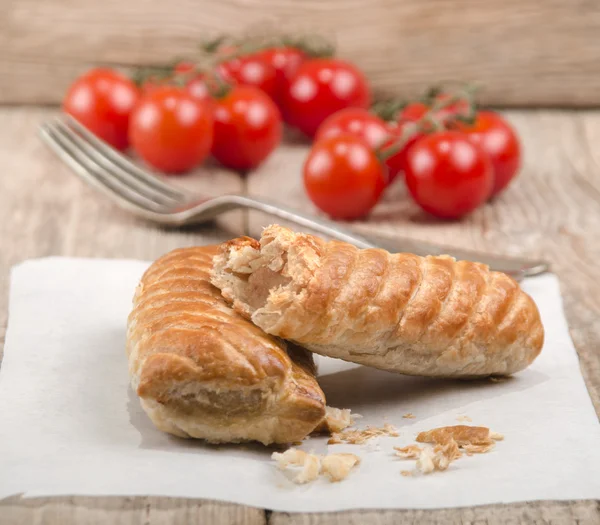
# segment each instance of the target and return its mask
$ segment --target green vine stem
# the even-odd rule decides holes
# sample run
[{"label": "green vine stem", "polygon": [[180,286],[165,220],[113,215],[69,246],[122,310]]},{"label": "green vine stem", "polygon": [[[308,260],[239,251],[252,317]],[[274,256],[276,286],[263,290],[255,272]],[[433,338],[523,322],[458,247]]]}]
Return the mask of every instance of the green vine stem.
[{"label": "green vine stem", "polygon": [[[476,114],[476,106],[473,98],[474,90],[471,88],[463,87],[461,90],[442,99],[438,98],[439,92],[434,95],[433,102],[426,113],[418,120],[414,122],[408,122],[404,128],[402,134],[398,140],[387,146],[381,146],[376,153],[379,159],[382,163],[402,150],[413,136],[419,133],[429,133],[442,130],[447,128],[448,124],[459,121],[471,124],[474,122]],[[440,111],[457,103],[465,101],[468,103],[468,113],[464,115],[459,115],[450,113],[439,115]]]},{"label": "green vine stem", "polygon": [[[285,35],[272,35],[265,35],[243,36],[239,38],[234,38],[228,35],[220,35],[204,41],[200,43],[200,49],[203,54],[213,59],[213,65],[270,48],[285,47],[293,47],[302,51],[311,58],[324,58],[333,56],[335,52],[335,45],[327,39],[317,34]],[[219,52],[224,48],[231,47],[233,51],[226,53]]]}]

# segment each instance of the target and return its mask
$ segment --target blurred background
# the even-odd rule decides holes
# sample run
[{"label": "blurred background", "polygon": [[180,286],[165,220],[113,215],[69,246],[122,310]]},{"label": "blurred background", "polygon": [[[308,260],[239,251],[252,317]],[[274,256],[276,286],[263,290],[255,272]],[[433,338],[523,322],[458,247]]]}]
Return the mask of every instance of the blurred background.
[{"label": "blurred background", "polygon": [[599,103],[600,91],[598,33],[600,26],[600,10],[594,1],[522,0],[319,0],[178,0],[167,2],[144,0],[108,0],[101,2],[93,0],[3,0],[0,11],[0,102],[7,104],[55,104],[60,102],[68,85],[79,74],[94,65],[129,66],[144,64],[161,64],[196,51],[199,39],[222,32],[237,33],[262,25],[308,30],[333,37],[338,46],[340,56],[351,59],[367,74],[377,94],[393,94],[407,97],[421,92],[423,87],[444,80],[477,80],[482,85],[481,98],[483,103],[504,106],[591,106]]}]

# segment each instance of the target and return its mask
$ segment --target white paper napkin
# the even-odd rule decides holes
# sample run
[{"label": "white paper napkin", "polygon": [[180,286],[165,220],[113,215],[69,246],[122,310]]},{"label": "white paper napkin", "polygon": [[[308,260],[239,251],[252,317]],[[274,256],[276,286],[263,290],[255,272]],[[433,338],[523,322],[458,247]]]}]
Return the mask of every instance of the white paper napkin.
[{"label": "white paper napkin", "polygon": [[[547,500],[600,498],[600,427],[583,381],[563,313],[557,280],[550,275],[528,280],[523,285],[539,305],[546,330],[546,344],[540,357],[530,368],[505,382],[461,382],[405,377],[321,357],[320,381],[331,405],[348,408],[363,415],[358,426],[392,424],[399,428],[400,438],[382,438],[367,445],[326,445],[326,438],[311,438],[302,448],[318,452],[351,451],[361,456],[363,462],[343,483],[329,483],[325,478],[304,486],[295,485],[270,461],[271,450],[257,445],[213,447],[197,441],[176,439],[154,429],[129,387],[124,346],[126,321],[134,288],[147,262],[49,258],[25,262],[13,270],[10,297],[9,323],[4,361],[0,370],[0,498],[19,493],[29,496],[82,494],[91,495],[154,495],[212,498],[283,511],[332,511],[357,508],[435,508],[542,499]],[[446,471],[418,477],[403,477],[399,471],[412,469],[414,462],[393,457],[392,446],[412,443],[418,431],[457,423],[457,418],[467,415],[476,425],[483,425],[506,435],[491,453],[460,458]],[[416,419],[402,418],[410,411]]]}]

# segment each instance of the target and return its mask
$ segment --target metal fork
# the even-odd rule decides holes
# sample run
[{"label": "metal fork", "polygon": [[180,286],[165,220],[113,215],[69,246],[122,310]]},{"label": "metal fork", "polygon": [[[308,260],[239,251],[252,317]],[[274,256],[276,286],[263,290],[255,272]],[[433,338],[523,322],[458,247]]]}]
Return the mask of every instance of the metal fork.
[{"label": "metal fork", "polygon": [[409,239],[388,239],[377,237],[364,238],[331,221],[314,217],[264,199],[235,194],[231,194],[210,198],[185,193],[137,166],[126,157],[109,146],[68,115],[62,115],[40,125],[40,137],[70,168],[86,182],[109,197],[123,208],[145,219],[165,225],[174,226],[205,222],[224,212],[239,208],[247,208],[265,212],[286,221],[290,221],[324,235],[353,244],[361,248],[382,247],[394,252],[409,252],[421,255],[451,254],[458,259],[474,260],[486,263],[493,269],[505,272],[517,279],[542,273],[549,269],[546,262],[502,257],[462,250],[453,249]]}]

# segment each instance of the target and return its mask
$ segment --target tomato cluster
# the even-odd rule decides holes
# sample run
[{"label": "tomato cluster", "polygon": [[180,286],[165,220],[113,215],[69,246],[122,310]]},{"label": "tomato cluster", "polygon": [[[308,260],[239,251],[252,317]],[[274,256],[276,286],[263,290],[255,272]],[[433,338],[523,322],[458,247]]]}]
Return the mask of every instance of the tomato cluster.
[{"label": "tomato cluster", "polygon": [[138,84],[111,69],[94,69],[76,80],[67,93],[63,106],[66,111],[115,148],[124,151],[130,146],[149,165],[168,174],[184,173],[201,164],[210,154],[224,166],[243,172],[253,169],[262,163],[281,142],[283,120],[312,137],[324,119],[336,111],[348,107],[368,108],[371,101],[367,80],[353,65],[334,58],[314,58],[298,47],[280,45],[258,49],[248,53],[240,53],[238,46],[222,46],[216,50],[216,59],[210,68],[199,69],[195,62],[181,62],[159,74],[146,75]]},{"label": "tomato cluster", "polygon": [[385,120],[373,111],[369,84],[363,73],[351,63],[329,56],[317,56],[302,47],[282,42],[276,45],[260,46],[249,51],[242,45],[220,45],[214,48],[210,67],[199,67],[198,62],[180,62],[170,68],[144,75],[136,82],[111,69],[95,69],[75,80],[65,98],[63,108],[106,142],[123,152],[130,147],[147,164],[167,174],[185,173],[198,166],[210,155],[225,166],[243,173],[255,168],[265,161],[281,141],[284,121],[315,141],[303,167],[303,180],[308,195],[317,207],[334,219],[355,219],[367,215],[395,179],[402,179],[414,199],[425,211],[442,218],[457,218],[470,212],[506,187],[518,171],[520,163],[520,144],[515,132],[501,116],[491,111],[477,111],[468,92],[437,93],[405,105]]},{"label": "tomato cluster", "polygon": [[401,174],[411,196],[422,209],[431,214],[444,219],[457,219],[469,213],[506,188],[519,169],[521,157],[520,143],[512,127],[498,113],[476,109],[468,92],[455,94],[443,93],[431,97],[425,102],[411,102],[397,112],[393,121],[385,121],[367,110],[348,109],[337,112],[326,120],[317,131],[315,143],[304,166],[304,183],[311,200],[323,211],[333,218],[349,220],[364,217],[376,205],[384,190]]}]

